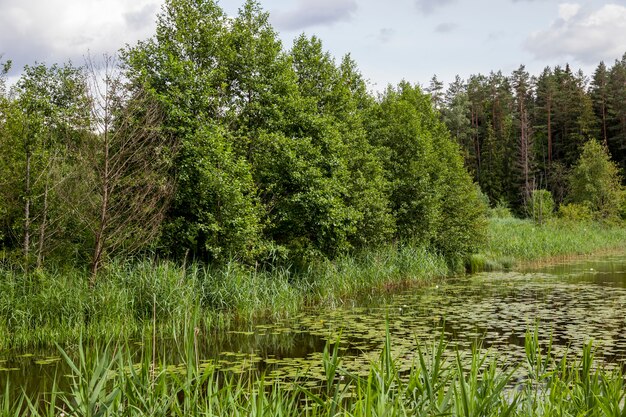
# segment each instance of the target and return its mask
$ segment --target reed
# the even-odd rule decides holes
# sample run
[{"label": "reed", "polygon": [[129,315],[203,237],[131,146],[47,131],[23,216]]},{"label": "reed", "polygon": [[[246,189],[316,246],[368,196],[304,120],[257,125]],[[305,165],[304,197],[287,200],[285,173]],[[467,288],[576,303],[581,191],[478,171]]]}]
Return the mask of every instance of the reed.
[{"label": "reed", "polygon": [[560,219],[553,219],[543,225],[539,225],[530,220],[525,220],[513,218],[491,218],[490,222],[488,238],[484,249],[478,254],[471,256],[468,261],[468,269],[475,271],[480,270],[508,269],[516,265],[548,260],[553,261],[579,255],[586,255],[605,250],[622,250],[626,248],[626,227],[622,224],[617,224],[594,222],[573,222]]},{"label": "reed", "polygon": [[[29,398],[23,394],[15,394],[8,388],[0,397],[0,417],[31,416],[47,417],[68,416],[286,416],[404,416],[427,415],[470,416],[534,416],[557,415],[622,416],[626,413],[624,376],[620,370],[605,370],[595,360],[591,343],[586,345],[578,357],[555,358],[548,342],[541,344],[535,332],[526,332],[526,362],[514,365],[499,363],[497,356],[474,349],[467,355],[448,355],[450,349],[443,337],[417,349],[408,373],[400,372],[400,362],[408,359],[392,357],[392,342],[388,331],[379,359],[370,364],[369,373],[364,377],[354,376],[344,369],[336,343],[327,345],[322,359],[326,376],[317,388],[309,388],[299,379],[268,383],[261,372],[237,377],[198,362],[194,329],[200,319],[193,313],[188,320],[184,337],[179,339],[179,349],[185,353],[182,364],[173,371],[167,363],[154,363],[151,352],[155,347],[148,344],[138,360],[130,356],[122,341],[89,346],[80,342],[75,360],[60,350],[72,371],[70,388],[62,391],[56,389],[40,398]],[[517,368],[524,368],[526,377],[519,380]]]}]

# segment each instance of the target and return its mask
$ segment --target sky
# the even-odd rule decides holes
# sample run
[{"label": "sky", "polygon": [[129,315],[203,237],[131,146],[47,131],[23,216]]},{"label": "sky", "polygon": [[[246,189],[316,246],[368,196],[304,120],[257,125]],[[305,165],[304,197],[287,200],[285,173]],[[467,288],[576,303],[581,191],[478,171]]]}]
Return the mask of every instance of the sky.
[{"label": "sky", "polygon": [[[374,91],[381,91],[388,85],[404,80],[426,86],[433,75],[446,82],[452,81],[457,74],[466,79],[469,75],[501,70],[508,75],[523,63],[531,74],[538,74],[544,67],[569,64],[574,69],[582,69],[589,77],[601,59],[610,65],[626,52],[626,0],[575,0],[566,2],[555,0],[260,0],[262,7],[270,13],[270,20],[282,39],[285,48],[289,48],[295,37],[302,33],[318,36],[329,51],[338,59],[349,52]],[[36,62],[61,63],[71,60],[75,64],[82,65],[87,54],[97,57],[105,53],[112,54],[125,45],[150,37],[154,32],[156,16],[162,5],[162,0],[0,0],[0,55],[13,61],[12,80],[16,79],[24,65]],[[235,15],[244,0],[223,0],[218,3],[229,15]]]}]

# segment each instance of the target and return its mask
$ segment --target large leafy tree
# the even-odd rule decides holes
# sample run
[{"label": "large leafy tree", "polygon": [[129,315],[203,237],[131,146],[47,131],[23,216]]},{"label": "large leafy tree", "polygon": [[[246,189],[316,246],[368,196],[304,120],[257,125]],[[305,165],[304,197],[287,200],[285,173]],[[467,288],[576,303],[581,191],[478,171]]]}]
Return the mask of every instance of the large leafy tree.
[{"label": "large leafy tree", "polygon": [[376,149],[367,141],[367,134],[363,126],[364,109],[371,105],[371,99],[366,91],[365,83],[352,60],[347,55],[338,67],[328,52],[323,51],[321,41],[315,37],[311,38],[300,36],[294,43],[291,53],[298,80],[298,85],[303,103],[307,103],[306,123],[301,124],[303,134],[309,136],[322,147],[330,171],[335,178],[335,182],[342,187],[341,196],[344,205],[350,210],[349,214],[355,227],[346,235],[351,246],[360,246],[366,244],[376,244],[387,240],[393,233],[393,218],[390,213],[387,195],[388,184],[385,180],[382,165],[376,154]]},{"label": "large leafy tree", "polygon": [[[158,19],[155,37],[126,50],[122,55],[129,78],[152,94],[164,112],[163,129],[175,139],[175,146],[179,151],[174,160],[176,192],[166,220],[162,242],[166,251],[178,257],[189,255],[200,260],[221,261],[234,257],[248,261],[259,248],[261,218],[256,198],[257,192],[250,178],[250,166],[240,152],[250,143],[245,137],[241,140],[219,125],[244,121],[234,129],[238,134],[251,125],[250,114],[255,112],[243,100],[246,78],[243,69],[239,73],[240,79],[236,78],[227,64],[237,59],[237,53],[227,17],[214,1],[171,0],[166,2]],[[241,17],[236,24],[241,26]],[[250,90],[247,97],[253,98]]]},{"label": "large leafy tree", "polygon": [[247,261],[262,258],[264,253],[289,253],[297,259],[319,254],[332,256],[358,245],[383,241],[393,233],[393,220],[389,211],[382,168],[363,130],[360,113],[368,101],[365,85],[352,62],[345,59],[339,67],[322,50],[319,41],[300,38],[290,54],[284,52],[277,35],[257,2],[247,1],[234,18],[228,19],[214,1],[169,0],[159,18],[156,37],[127,50],[124,55],[129,77],[152,92],[165,110],[164,127],[177,138],[180,151],[176,159],[176,195],[167,220],[163,244],[178,256],[187,252],[206,261],[221,261],[234,257]]},{"label": "large leafy tree", "polygon": [[369,131],[371,141],[381,147],[388,179],[392,185],[390,198],[400,237],[432,246],[448,255],[460,255],[469,252],[482,241],[484,230],[483,205],[478,191],[465,170],[458,146],[450,137],[447,130],[432,107],[429,96],[421,92],[419,88],[403,82],[396,88],[389,88],[383,96],[379,104],[372,110]]}]

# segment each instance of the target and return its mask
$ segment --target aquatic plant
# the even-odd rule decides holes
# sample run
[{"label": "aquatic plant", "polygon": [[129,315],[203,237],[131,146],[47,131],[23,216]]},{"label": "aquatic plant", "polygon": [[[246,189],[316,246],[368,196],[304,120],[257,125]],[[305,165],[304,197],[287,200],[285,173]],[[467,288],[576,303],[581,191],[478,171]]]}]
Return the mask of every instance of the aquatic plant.
[{"label": "aquatic plant", "polygon": [[[407,372],[400,371],[406,358],[394,357],[390,333],[386,332],[382,350],[377,360],[371,362],[365,376],[354,375],[343,366],[338,340],[328,344],[322,357],[324,375],[318,383],[310,385],[300,377],[285,377],[280,381],[268,382],[262,372],[237,376],[197,361],[196,344],[192,327],[197,325],[197,317],[191,316],[185,337],[179,340],[180,350],[187,353],[181,365],[173,367],[165,363],[155,363],[150,356],[155,346],[147,346],[138,363],[123,346],[110,343],[92,348],[80,343],[77,360],[60,351],[71,368],[71,387],[65,391],[57,390],[37,398],[30,398],[23,393],[14,395],[8,387],[0,397],[0,417],[14,417],[20,415],[47,417],[66,415],[86,417],[171,415],[176,416],[393,416],[436,415],[465,416],[533,416],[556,415],[622,416],[626,413],[624,376],[619,368],[609,371],[597,365],[591,343],[585,346],[579,358],[573,356],[556,359],[548,345],[541,345],[537,332],[526,332],[526,359],[520,364],[502,364],[497,356],[474,349],[467,356],[458,351],[452,356],[448,355],[449,347],[443,336],[433,341],[431,345],[420,344]],[[520,367],[526,371],[521,380],[517,371]]]}]

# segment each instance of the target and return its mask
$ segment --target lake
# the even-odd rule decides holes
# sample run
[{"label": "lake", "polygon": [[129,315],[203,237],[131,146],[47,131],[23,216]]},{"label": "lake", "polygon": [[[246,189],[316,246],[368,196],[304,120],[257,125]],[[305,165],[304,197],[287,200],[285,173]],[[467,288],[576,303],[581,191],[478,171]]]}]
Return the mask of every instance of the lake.
[{"label": "lake", "polygon": [[[626,255],[612,255],[553,265],[539,269],[513,272],[489,272],[456,277],[426,288],[412,288],[393,293],[373,295],[366,299],[348,302],[342,307],[328,310],[308,309],[293,317],[274,322],[263,322],[234,326],[228,330],[199,335],[200,359],[203,365],[219,368],[223,372],[249,376],[260,370],[266,373],[268,381],[298,379],[315,386],[322,377],[321,356],[326,343],[339,341],[344,368],[355,374],[366,374],[370,361],[377,360],[388,327],[392,339],[393,356],[400,359],[401,370],[409,370],[419,345],[429,344],[442,335],[449,341],[449,355],[455,354],[455,348],[466,354],[474,345],[493,354],[504,364],[513,364],[524,360],[524,333],[535,328],[544,344],[551,339],[556,356],[566,353],[579,354],[584,343],[592,339],[599,358],[606,367],[623,366],[626,360]],[[55,349],[27,352],[10,351],[0,352],[0,390],[4,391],[8,380],[12,388],[32,394],[49,391],[54,379],[60,388],[67,387],[69,369]],[[177,372],[180,356],[173,341],[165,338],[158,341],[158,358],[170,365],[171,372]],[[138,342],[131,344],[138,358],[143,352],[143,343]],[[67,346],[68,354],[75,355],[75,347]]]}]

